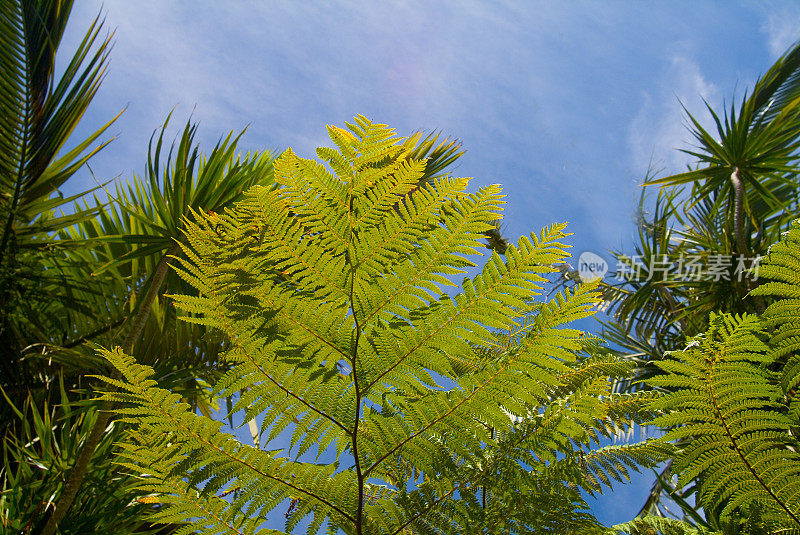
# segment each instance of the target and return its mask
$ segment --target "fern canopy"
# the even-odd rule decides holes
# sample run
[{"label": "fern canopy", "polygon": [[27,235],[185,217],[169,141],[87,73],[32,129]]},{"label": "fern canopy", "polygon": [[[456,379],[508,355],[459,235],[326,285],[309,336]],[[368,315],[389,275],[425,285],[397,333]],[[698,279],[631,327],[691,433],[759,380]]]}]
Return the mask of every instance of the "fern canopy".
[{"label": "fern canopy", "polygon": [[[335,147],[317,149],[318,160],[299,158],[289,149],[274,163],[275,187],[254,186],[237,205],[223,213],[196,213],[186,224],[186,245],[175,269],[199,294],[173,296],[185,320],[221,330],[227,340],[229,370],[215,387],[219,395],[236,399],[232,412],[243,412],[246,420],[261,419],[264,443],[252,447],[223,432],[221,423],[191,411],[178,394],[159,387],[148,368],[116,349],[103,354],[121,373],[121,379],[106,378],[116,388],[104,397],[117,402],[120,418],[138,424],[133,440],[124,444],[120,462],[138,473],[146,472],[141,489],[148,499],[164,504],[156,520],[188,523],[183,533],[273,533],[262,527],[266,519],[285,515],[287,533],[306,522],[308,534],[323,529],[359,534],[462,533],[502,522],[520,532],[549,532],[567,517],[574,528],[593,533],[601,529],[585,508],[579,489],[596,490],[640,464],[651,465],[665,457],[664,444],[611,447],[583,455],[583,449],[641,419],[650,394],[610,395],[608,375],[625,375],[630,367],[607,355],[580,356],[587,348],[596,353],[598,341],[567,325],[590,315],[599,298],[590,284],[563,291],[551,301],[540,298],[549,275],[566,256],[564,225],[554,225],[508,246],[504,260],[494,251],[479,273],[462,281],[458,292],[445,293],[485,247],[481,240],[500,217],[503,196],[497,184],[467,194],[468,179],[440,175],[421,182],[426,166],[391,129],[358,116],[346,129],[327,127]],[[267,449],[280,433],[291,431],[290,451]],[[336,463],[319,463],[321,455],[335,455]],[[519,508],[522,497],[534,507]]]}]

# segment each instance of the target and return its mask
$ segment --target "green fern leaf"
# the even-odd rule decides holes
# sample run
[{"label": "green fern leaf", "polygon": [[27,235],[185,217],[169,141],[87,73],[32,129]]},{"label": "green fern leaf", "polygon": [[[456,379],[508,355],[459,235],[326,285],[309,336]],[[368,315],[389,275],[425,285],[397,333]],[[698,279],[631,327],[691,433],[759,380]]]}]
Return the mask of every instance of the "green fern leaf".
[{"label": "green fern leaf", "polygon": [[[180,397],[153,382],[149,369],[116,351],[103,352],[123,378],[106,380],[117,388],[103,397],[118,404],[118,417],[138,424],[119,461],[132,470],[147,471],[141,490],[165,503],[158,520],[191,519],[190,526],[203,533],[254,533],[287,502],[285,529],[290,533],[306,518],[313,534],[325,524],[329,532],[384,534],[467,532],[478,518],[486,527],[505,510],[507,525],[547,530],[575,513],[569,522],[593,532],[600,530],[577,489],[596,490],[601,483],[626,480],[629,469],[662,461],[666,445],[611,446],[580,463],[589,446],[649,417],[647,394],[613,395],[609,378],[627,374],[630,366],[610,356],[585,357],[584,351],[596,352],[598,341],[569,325],[592,314],[599,299],[594,285],[579,285],[548,300],[541,298],[555,265],[566,258],[564,225],[553,225],[508,246],[504,258],[493,252],[478,273],[457,283],[485,247],[482,241],[500,217],[503,201],[499,185],[466,192],[468,180],[432,172],[423,160],[414,160],[416,141],[398,138],[392,130],[360,116],[345,129],[328,127],[335,148],[319,148],[320,161],[300,158],[289,149],[274,163],[275,187],[255,187],[224,214],[196,213],[185,223],[187,241],[175,270],[198,294],[171,296],[185,320],[214,328],[226,338],[228,368],[214,388],[217,394],[235,399],[232,410],[250,420],[261,418],[266,447],[243,445],[210,418],[193,413]],[[290,434],[289,449],[269,451],[272,440]],[[520,509],[522,496],[541,506]],[[318,463],[323,453],[337,457],[335,463]],[[492,506],[476,508],[479,495]],[[459,286],[461,291],[448,296],[443,290]]]}]

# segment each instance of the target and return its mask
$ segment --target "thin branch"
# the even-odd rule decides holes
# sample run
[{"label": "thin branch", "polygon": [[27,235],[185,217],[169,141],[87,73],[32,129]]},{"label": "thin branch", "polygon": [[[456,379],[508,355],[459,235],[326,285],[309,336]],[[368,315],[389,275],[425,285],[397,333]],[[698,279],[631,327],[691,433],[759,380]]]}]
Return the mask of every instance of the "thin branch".
[{"label": "thin branch", "polygon": [[126,318],[122,317],[106,325],[78,338],[66,343],[62,347],[65,349],[71,349],[91,340],[96,337],[106,333],[120,326],[124,323]]}]

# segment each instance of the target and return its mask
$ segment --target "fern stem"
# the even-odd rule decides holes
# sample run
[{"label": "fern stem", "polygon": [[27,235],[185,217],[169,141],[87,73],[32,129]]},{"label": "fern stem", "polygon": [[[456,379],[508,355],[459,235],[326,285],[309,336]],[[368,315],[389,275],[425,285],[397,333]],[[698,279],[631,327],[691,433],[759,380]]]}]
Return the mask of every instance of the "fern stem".
[{"label": "fern stem", "polygon": [[354,345],[351,355],[351,367],[353,376],[355,403],[355,414],[353,431],[351,435],[351,441],[357,480],[358,492],[358,501],[355,522],[356,534],[361,535],[364,503],[364,486],[365,474],[362,470],[359,456],[358,443],[358,432],[361,413],[361,405],[362,399],[356,366],[358,349],[361,332],[361,328],[355,308],[353,299],[354,293],[355,267],[351,267],[350,305],[355,325]]},{"label": "fern stem", "polygon": [[349,225],[345,254],[345,261],[350,267],[349,307],[353,318],[355,330],[353,346],[349,355],[354,388],[355,408],[353,430],[351,437],[352,452],[354,459],[354,467],[356,472],[358,492],[357,510],[354,523],[356,535],[362,535],[363,529],[364,489],[365,474],[362,470],[359,454],[358,443],[358,434],[361,412],[362,395],[358,379],[357,360],[361,331],[361,327],[354,302],[354,287],[358,258],[353,258],[355,251],[351,247],[355,237],[354,229],[355,205],[353,193],[354,182],[351,181],[348,196],[348,209]]},{"label": "fern stem", "polygon": [[[88,436],[70,472],[59,497],[52,511],[43,528],[36,531],[40,535],[54,535],[58,526],[70,509],[81,487],[92,457],[103,435],[111,420],[113,405],[110,401],[105,401],[101,406],[97,419]],[[150,281],[150,285],[134,317],[129,331],[121,347],[122,351],[126,354],[130,354],[134,344],[139,338],[150,313],[153,304],[160,290],[169,268],[168,258],[178,250],[177,245],[173,245],[164,255],[157,266]]]}]

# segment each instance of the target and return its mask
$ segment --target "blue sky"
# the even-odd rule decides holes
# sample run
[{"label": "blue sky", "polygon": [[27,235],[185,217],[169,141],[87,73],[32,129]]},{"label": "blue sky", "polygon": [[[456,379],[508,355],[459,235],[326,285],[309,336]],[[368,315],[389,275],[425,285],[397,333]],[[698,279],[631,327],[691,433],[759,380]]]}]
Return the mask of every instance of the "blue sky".
[{"label": "blue sky", "polygon": [[[209,147],[223,134],[249,126],[242,147],[254,150],[291,148],[308,157],[316,146],[327,144],[324,124],[341,124],[358,113],[395,127],[402,135],[417,130],[439,130],[462,141],[467,151],[455,168],[456,175],[476,177],[472,187],[501,182],[508,197],[503,232],[512,239],[554,222],[568,221],[576,253],[590,249],[610,260],[609,249],[631,249],[638,185],[651,161],[665,173],[678,172],[690,161],[675,148],[689,148],[679,100],[707,124],[702,97],[716,108],[745,91],[800,34],[800,3],[794,2],[488,2],[223,2],[79,0],[63,46],[72,49],[90,21],[102,8],[108,28],[116,31],[109,73],[80,130],[87,133],[127,105],[127,110],[113,129],[120,137],[92,162],[97,179],[126,178],[144,169],[147,140],[172,109],[176,127],[193,114],[204,146]],[[642,483],[619,489],[593,506],[603,521],[616,522],[630,518],[643,498]],[[86,171],[69,187],[76,190],[94,183]]]}]

